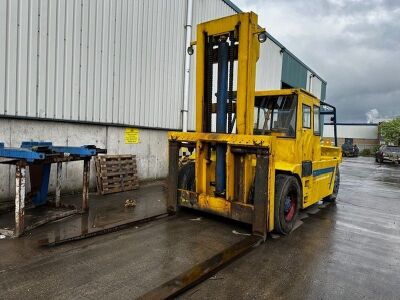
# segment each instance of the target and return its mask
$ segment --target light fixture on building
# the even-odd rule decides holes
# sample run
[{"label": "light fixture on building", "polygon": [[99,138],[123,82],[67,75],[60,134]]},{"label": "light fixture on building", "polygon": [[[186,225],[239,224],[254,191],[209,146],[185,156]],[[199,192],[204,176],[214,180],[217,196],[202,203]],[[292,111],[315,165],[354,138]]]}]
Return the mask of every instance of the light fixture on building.
[{"label": "light fixture on building", "polygon": [[260,43],[264,43],[267,39],[267,33],[264,31],[263,31],[259,33],[258,36],[258,40]]}]

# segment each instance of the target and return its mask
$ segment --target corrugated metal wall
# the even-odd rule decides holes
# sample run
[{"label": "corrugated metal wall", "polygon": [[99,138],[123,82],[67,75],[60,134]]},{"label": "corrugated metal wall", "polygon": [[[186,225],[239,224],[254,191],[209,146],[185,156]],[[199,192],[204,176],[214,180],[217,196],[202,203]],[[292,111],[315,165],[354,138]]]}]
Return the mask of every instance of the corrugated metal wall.
[{"label": "corrugated metal wall", "polygon": [[[361,125],[363,124],[355,125],[357,124],[352,125],[348,124],[337,124],[337,134],[338,138],[349,138],[372,139],[378,139],[378,125],[367,124]],[[325,124],[324,127],[324,137],[334,137],[334,130],[333,125],[329,125]]]},{"label": "corrugated metal wall", "polygon": [[[112,124],[124,124],[146,127],[180,129],[183,94],[183,79],[184,73],[186,0],[0,0],[0,115]],[[281,45],[276,41],[268,39],[261,47],[260,60],[257,65],[257,90],[280,88],[280,82],[286,80],[303,87],[299,72],[305,68],[286,53],[280,54]],[[238,12],[223,1],[215,0],[194,0],[192,40],[196,39],[196,25],[201,22],[233,14]],[[189,129],[194,129],[195,77],[195,54],[191,59],[191,71],[189,117]]]},{"label": "corrugated metal wall", "polygon": [[323,82],[322,81],[321,94],[321,100],[325,101],[326,99],[326,93],[327,83]]},{"label": "corrugated metal wall", "polygon": [[[235,10],[222,1],[210,0],[193,0],[193,16],[192,37],[192,41],[196,40],[197,24],[208,21],[213,19],[231,15],[237,13]],[[196,54],[191,55],[191,70],[190,75],[191,77],[189,91],[189,97],[188,130],[195,130],[195,87],[196,78],[195,80],[196,68]],[[217,78],[214,78],[214,85],[216,85]]]},{"label": "corrugated metal wall", "polygon": [[282,57],[281,48],[277,45],[270,39],[266,39],[268,40],[260,45],[260,55],[259,59],[257,63],[256,72],[256,90],[259,91],[264,90],[279,89],[281,88],[282,66]]},{"label": "corrugated metal wall", "polygon": [[324,84],[321,80],[308,70],[307,73],[307,91],[308,91],[317,97],[317,98],[322,99],[322,89],[324,85]]},{"label": "corrugated metal wall", "polygon": [[184,30],[186,7],[185,0],[51,0],[0,0],[0,115],[109,123],[129,124],[152,127],[179,128],[183,88]]},{"label": "corrugated metal wall", "polygon": [[286,52],[283,52],[282,73],[282,82],[283,82],[295,88],[302,88],[307,89],[307,69],[294,58]]},{"label": "corrugated metal wall", "polygon": [[311,78],[311,88],[310,92],[318,98],[321,99],[321,95],[322,83],[321,81],[318,77],[314,76],[312,77]]}]

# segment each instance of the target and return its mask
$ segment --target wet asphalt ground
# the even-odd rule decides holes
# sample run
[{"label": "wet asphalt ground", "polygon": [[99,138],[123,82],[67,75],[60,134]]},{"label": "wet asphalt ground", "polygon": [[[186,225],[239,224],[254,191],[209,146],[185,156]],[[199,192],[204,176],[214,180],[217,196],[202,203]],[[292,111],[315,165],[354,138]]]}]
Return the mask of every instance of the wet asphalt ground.
[{"label": "wet asphalt ground", "polygon": [[[234,262],[204,282],[183,294],[180,299],[400,299],[400,166],[376,164],[372,158],[347,158],[341,166],[341,185],[337,204],[319,208],[315,206],[302,213],[302,224],[290,235],[283,237],[268,238],[267,242]],[[76,216],[38,228],[23,238],[0,240],[0,299],[131,299],[141,295],[218,252],[244,238],[240,233],[246,233],[247,229],[239,224],[188,212],[184,212],[178,216],[167,218],[133,228],[52,248],[38,247],[38,240],[61,235],[68,236],[82,230],[82,216]],[[165,208],[163,201],[165,192],[162,188],[151,186],[141,190],[140,194],[123,194],[110,197],[105,210],[95,206],[96,197],[92,197],[93,212],[84,227],[103,226],[113,219],[119,221],[122,217],[137,218],[153,212],[162,212]],[[123,206],[125,198],[133,196],[138,198],[137,212],[130,213]]]},{"label": "wet asphalt ground", "polygon": [[341,184],[337,204],[329,206],[302,220],[304,224],[288,236],[269,240],[244,257],[236,261],[221,271],[217,275],[187,292],[182,298],[187,299],[358,299],[400,299],[400,166],[375,163],[373,158],[346,158],[341,167]]}]

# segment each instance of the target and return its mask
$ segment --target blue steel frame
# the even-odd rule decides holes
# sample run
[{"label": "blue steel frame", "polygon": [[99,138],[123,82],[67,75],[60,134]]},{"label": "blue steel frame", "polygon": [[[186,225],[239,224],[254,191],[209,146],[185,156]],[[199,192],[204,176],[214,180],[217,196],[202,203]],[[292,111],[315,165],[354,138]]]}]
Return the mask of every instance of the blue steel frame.
[{"label": "blue steel frame", "polygon": [[51,169],[51,165],[50,163],[46,163],[41,166],[41,176],[40,187],[39,189],[31,199],[34,205],[39,206],[44,204],[47,202],[47,198],[49,186],[50,173]]},{"label": "blue steel frame", "polygon": [[45,154],[43,153],[39,153],[28,149],[20,148],[16,148],[4,147],[4,143],[3,145],[0,149],[0,157],[9,158],[20,159],[25,160],[28,162],[32,162],[36,160],[41,160],[45,159]]},{"label": "blue steel frame", "polygon": [[[67,153],[71,155],[77,156],[82,159],[89,158],[97,154],[97,150],[91,146],[87,145],[79,147],[61,146],[53,146],[52,142],[27,141],[23,141],[20,148],[5,147],[4,143],[0,143],[0,157],[24,160],[28,163],[40,162],[47,158],[47,153],[39,152],[35,148],[37,147],[48,148],[50,154],[60,154]],[[51,163],[42,163],[40,188],[32,199],[32,201],[36,206],[46,204],[48,191],[51,167]]]},{"label": "blue steel frame", "polygon": [[21,144],[21,148],[30,149],[31,151],[33,147],[50,147],[52,146],[52,142],[47,142],[29,141],[23,141]]},{"label": "blue steel frame", "polygon": [[93,156],[97,154],[96,149],[92,149],[88,148],[91,146],[85,146],[76,147],[70,146],[53,146],[52,142],[45,142],[29,141],[25,141],[21,143],[21,148],[25,148],[33,150],[34,147],[48,147],[52,152],[59,153],[67,153],[72,155],[87,156]]}]

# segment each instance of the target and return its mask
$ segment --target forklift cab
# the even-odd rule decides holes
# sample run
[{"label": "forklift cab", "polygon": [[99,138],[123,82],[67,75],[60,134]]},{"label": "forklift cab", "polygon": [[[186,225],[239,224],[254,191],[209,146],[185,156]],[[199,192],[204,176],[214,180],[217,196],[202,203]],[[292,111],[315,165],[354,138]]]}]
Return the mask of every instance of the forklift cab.
[{"label": "forklift cab", "polygon": [[[285,90],[259,91],[255,92],[254,115],[254,126],[253,135],[260,135],[275,136],[277,139],[277,144],[281,149],[276,154],[279,160],[294,163],[301,163],[304,161],[315,161],[320,159],[321,153],[321,149],[320,145],[321,139],[321,129],[323,125],[321,121],[320,112],[320,100],[306,91],[301,89],[283,89]],[[302,155],[299,154],[301,148]]]}]

